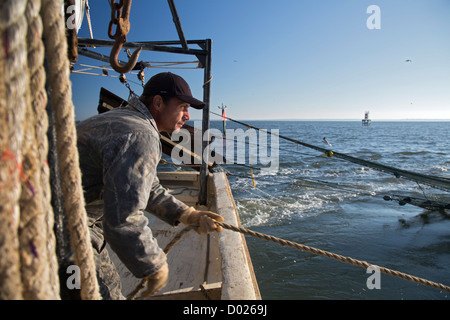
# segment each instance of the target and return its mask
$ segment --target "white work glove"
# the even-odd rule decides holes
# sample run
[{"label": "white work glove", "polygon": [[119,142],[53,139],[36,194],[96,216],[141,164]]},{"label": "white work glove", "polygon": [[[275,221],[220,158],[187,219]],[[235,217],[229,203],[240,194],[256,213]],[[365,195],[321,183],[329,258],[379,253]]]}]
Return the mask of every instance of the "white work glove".
[{"label": "white work glove", "polygon": [[169,271],[167,262],[166,262],[161,269],[154,274],[150,276],[147,277],[147,286],[145,290],[141,294],[141,298],[152,296],[161,290],[166,286],[168,278],[168,275]]},{"label": "white work glove", "polygon": [[213,222],[217,221],[219,222],[224,220],[223,217],[216,213],[209,211],[201,211],[194,208],[190,207],[183,212],[179,219],[179,221],[188,226],[195,224],[200,225],[195,229],[197,233],[201,234],[203,233],[207,234],[213,231],[222,232],[222,227],[217,225]]}]

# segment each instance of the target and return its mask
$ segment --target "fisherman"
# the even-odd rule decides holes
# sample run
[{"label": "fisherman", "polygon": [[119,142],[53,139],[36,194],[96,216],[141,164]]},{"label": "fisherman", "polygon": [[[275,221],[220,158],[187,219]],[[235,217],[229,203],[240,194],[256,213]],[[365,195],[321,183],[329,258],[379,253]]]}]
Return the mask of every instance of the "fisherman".
[{"label": "fisherman", "polygon": [[166,284],[168,277],[168,268],[166,256],[159,246],[148,225],[148,220],[144,214],[144,210],[148,211],[169,224],[175,226],[180,222],[186,225],[198,224],[197,233],[221,232],[222,228],[214,223],[224,219],[214,212],[196,210],[173,197],[160,185],[156,170],[161,157],[160,131],[170,133],[181,128],[186,120],[190,118],[188,108],[203,109],[204,103],[194,98],[186,81],[178,75],[168,72],[155,75],[146,83],[141,97],[133,96],[129,99],[129,104],[92,117],[77,125],[78,143],[82,179],[96,265],[101,294],[104,299],[122,299],[120,278],[105,248],[106,242],[136,278],[148,278],[148,286],[141,296],[150,296],[161,290]]}]

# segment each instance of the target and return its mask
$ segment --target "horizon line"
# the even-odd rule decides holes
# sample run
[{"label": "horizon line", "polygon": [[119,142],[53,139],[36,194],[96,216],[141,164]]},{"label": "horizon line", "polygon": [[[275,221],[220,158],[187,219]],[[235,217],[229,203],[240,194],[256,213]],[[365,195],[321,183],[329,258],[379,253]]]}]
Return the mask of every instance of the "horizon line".
[{"label": "horizon line", "polygon": [[[244,118],[246,119],[235,118],[231,118],[233,119],[243,121],[361,121],[365,119],[320,119],[322,118],[314,119],[315,118],[309,119],[296,118],[292,119],[287,118],[273,119],[252,119]],[[441,121],[445,122],[450,121],[450,117],[449,119],[368,119],[372,121],[372,122],[377,121],[431,121]],[[188,121],[202,121],[202,119],[191,119]],[[222,121],[222,119],[210,119],[210,121]],[[229,119],[227,119],[231,121],[233,120]]]}]

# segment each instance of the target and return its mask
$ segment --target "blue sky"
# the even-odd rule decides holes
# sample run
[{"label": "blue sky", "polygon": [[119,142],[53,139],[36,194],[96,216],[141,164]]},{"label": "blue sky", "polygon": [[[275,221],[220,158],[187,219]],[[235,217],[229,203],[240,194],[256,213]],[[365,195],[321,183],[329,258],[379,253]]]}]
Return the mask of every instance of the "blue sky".
[{"label": "blue sky", "polygon": [[[362,119],[365,111],[370,111],[371,119],[450,119],[450,0],[307,0],[239,0],[218,1],[214,0],[174,0],[187,39],[213,39],[211,111],[219,113],[218,105],[227,105],[227,115],[232,118],[245,120],[274,119]],[[133,0],[131,11],[131,28],[127,41],[179,40],[167,1]],[[96,114],[100,87],[104,87],[127,99],[129,90],[115,78],[76,74],[71,74],[72,86],[77,121]],[[94,38],[108,40],[107,29],[110,18],[109,0],[89,0]],[[195,97],[202,99],[203,69],[175,70],[150,68],[145,70],[146,80],[158,72],[169,71],[179,74],[187,80]],[[143,61],[193,61],[196,57],[184,55],[147,52],[140,54]],[[366,11],[371,4],[380,7],[380,29],[368,29],[366,23],[372,14]],[[133,90],[138,94],[143,92],[135,75],[127,75]],[[78,64],[101,66],[102,62],[80,56]],[[90,37],[86,17],[78,33],[78,37]],[[192,109],[191,118],[200,120],[201,112]],[[92,50],[109,55],[110,48],[97,48]],[[126,61],[126,56],[121,54],[120,58]],[[212,120],[221,118],[211,115]]]}]

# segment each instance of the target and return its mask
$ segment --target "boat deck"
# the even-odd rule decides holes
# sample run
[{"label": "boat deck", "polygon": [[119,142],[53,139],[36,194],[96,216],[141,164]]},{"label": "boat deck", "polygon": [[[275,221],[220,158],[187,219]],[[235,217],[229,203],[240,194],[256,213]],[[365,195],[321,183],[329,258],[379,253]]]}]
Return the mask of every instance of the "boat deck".
[{"label": "boat deck", "polygon": [[[167,285],[164,289],[149,299],[212,299],[252,300],[261,298],[247,246],[243,235],[229,230],[224,230],[219,233],[214,232],[208,235],[200,235],[192,230],[182,236],[180,240],[168,252],[169,277]],[[228,181],[224,173],[213,173],[208,177],[208,206],[199,208],[216,212],[223,216],[227,223],[239,226],[240,222]],[[188,205],[196,206],[199,189],[199,173],[194,171],[162,172],[158,174],[161,184],[168,188],[170,193]],[[161,248],[163,248],[186,227],[181,224],[174,228],[146,212],[151,229]],[[121,276],[124,296],[128,296],[142,280],[133,276],[120,262],[115,254],[110,250],[111,256]]]}]

